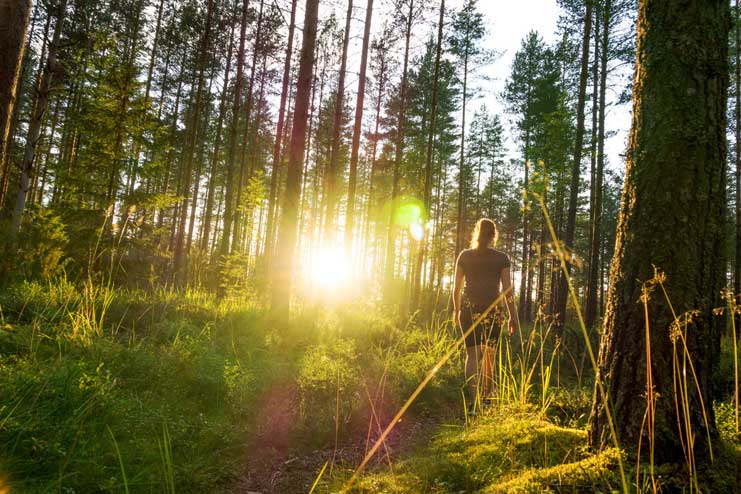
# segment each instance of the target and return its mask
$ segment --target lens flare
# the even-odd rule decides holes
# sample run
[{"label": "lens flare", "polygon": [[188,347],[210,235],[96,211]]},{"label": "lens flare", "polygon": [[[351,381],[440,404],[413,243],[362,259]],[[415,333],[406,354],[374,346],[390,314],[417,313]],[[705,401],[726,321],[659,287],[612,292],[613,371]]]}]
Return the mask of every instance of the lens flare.
[{"label": "lens flare", "polygon": [[409,227],[410,234],[414,240],[419,241],[423,239],[425,231],[423,225],[419,223],[412,223]]},{"label": "lens flare", "polygon": [[395,201],[394,217],[394,223],[401,228],[407,228],[414,223],[418,223],[421,222],[423,213],[422,204],[420,200],[413,197],[406,196],[402,196]]}]

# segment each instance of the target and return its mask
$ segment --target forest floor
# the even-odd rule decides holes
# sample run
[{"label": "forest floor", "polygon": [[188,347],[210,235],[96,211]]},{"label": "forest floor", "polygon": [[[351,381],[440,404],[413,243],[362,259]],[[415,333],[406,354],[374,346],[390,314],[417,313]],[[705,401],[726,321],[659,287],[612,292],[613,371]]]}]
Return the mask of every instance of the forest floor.
[{"label": "forest floor", "polygon": [[[62,493],[191,493],[209,492],[279,494],[342,492],[370,446],[431,369],[437,369],[433,379],[423,389],[349,492],[370,494],[562,492],[609,493],[623,491],[616,469],[618,452],[610,450],[596,456],[586,450],[586,425],[591,402],[592,383],[574,368],[564,354],[556,355],[542,328],[535,327],[527,341],[514,340],[501,346],[500,399],[484,414],[469,422],[462,411],[463,352],[453,351],[451,360],[441,366],[441,358],[457,347],[457,333],[444,314],[429,321],[400,322],[374,306],[356,304],[329,308],[298,306],[291,327],[275,330],[253,299],[219,301],[207,293],[109,289],[104,286],[78,285],[61,280],[53,283],[21,283],[0,289],[0,466],[0,491],[23,494]],[[728,388],[714,408],[723,440],[710,492],[732,492],[741,441],[734,428],[734,410]],[[664,493],[687,482],[676,471],[658,470]],[[732,376],[733,356],[726,342],[720,370]],[[628,468],[629,483],[636,484],[636,470]],[[644,467],[642,492],[648,492]]]},{"label": "forest floor", "polygon": [[[234,494],[255,494],[308,493],[317,479],[325,475],[330,479],[337,468],[344,474],[352,467],[359,464],[378,436],[378,432],[366,433],[358,431],[350,437],[343,437],[337,444],[305,451],[292,447],[288,439],[299,418],[297,390],[292,387],[274,386],[267,393],[255,430],[255,436],[249,439],[246,471],[230,492]],[[426,443],[426,439],[436,431],[445,420],[455,420],[451,417],[422,415],[406,417],[395,427],[383,443],[382,454],[377,455],[370,464],[372,468],[392,465],[396,458],[408,454]]]}]

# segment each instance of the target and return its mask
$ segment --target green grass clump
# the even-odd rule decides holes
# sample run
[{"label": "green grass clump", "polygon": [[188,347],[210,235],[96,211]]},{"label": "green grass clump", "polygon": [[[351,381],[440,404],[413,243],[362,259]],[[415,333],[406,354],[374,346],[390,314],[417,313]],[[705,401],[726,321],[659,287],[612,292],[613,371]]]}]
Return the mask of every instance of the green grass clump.
[{"label": "green grass clump", "polygon": [[[256,400],[279,368],[267,358],[268,353],[253,310],[219,306],[212,298],[114,290],[105,299],[65,282],[45,284],[24,283],[1,292],[0,351],[0,478],[7,479],[13,492],[28,493],[65,492],[213,492],[228,484],[243,463]],[[80,326],[80,320],[92,312],[98,315],[96,332]]]}]

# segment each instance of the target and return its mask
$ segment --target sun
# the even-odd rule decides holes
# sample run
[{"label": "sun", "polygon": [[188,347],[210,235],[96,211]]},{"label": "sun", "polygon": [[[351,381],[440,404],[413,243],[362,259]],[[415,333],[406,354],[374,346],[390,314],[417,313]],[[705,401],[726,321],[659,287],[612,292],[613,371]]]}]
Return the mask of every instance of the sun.
[{"label": "sun", "polygon": [[310,282],[319,288],[330,289],[336,289],[341,287],[347,283],[351,275],[351,269],[346,257],[346,253],[341,248],[326,248],[317,252],[312,263],[309,274]]}]

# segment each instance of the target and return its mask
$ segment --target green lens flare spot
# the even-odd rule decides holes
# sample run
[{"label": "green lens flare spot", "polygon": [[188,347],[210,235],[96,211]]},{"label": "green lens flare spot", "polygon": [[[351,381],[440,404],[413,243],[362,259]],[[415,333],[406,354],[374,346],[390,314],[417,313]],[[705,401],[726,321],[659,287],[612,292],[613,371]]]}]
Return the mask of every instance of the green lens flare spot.
[{"label": "green lens flare spot", "polygon": [[398,206],[395,211],[394,218],[395,224],[401,227],[406,228],[415,223],[421,223],[422,213],[422,209],[417,200],[409,199]]}]

